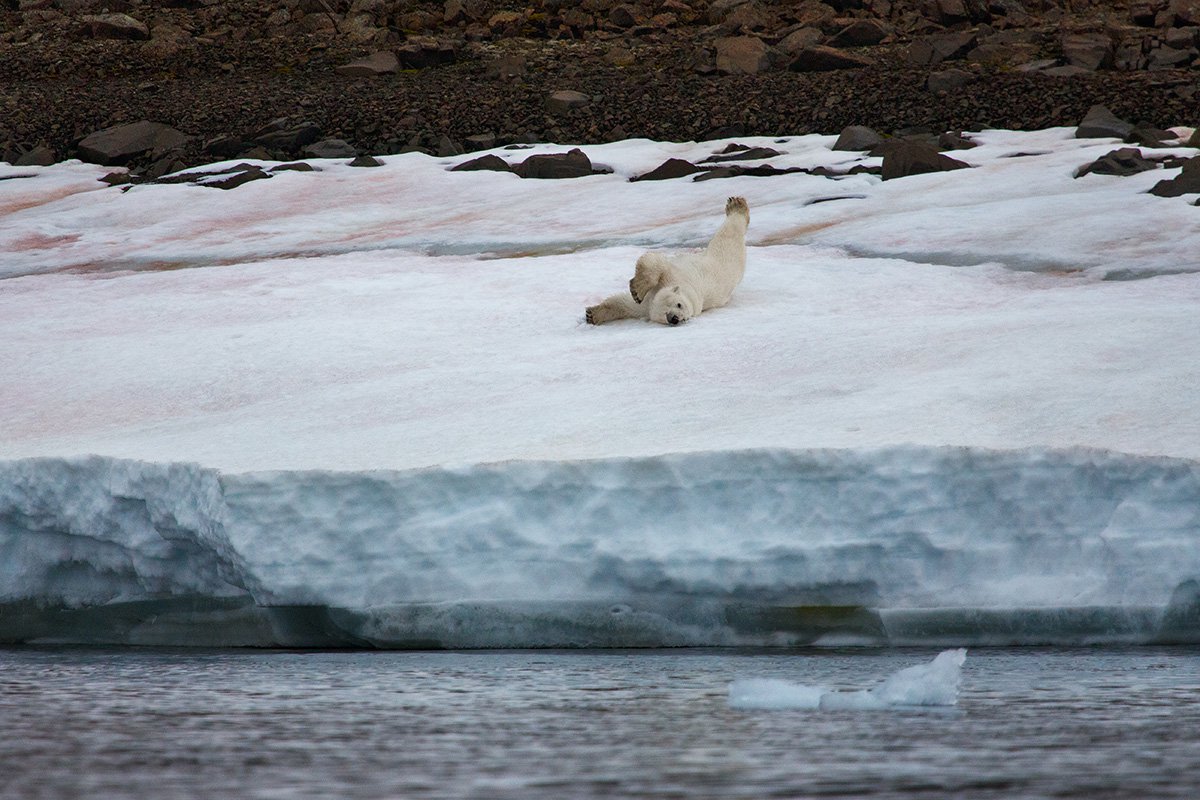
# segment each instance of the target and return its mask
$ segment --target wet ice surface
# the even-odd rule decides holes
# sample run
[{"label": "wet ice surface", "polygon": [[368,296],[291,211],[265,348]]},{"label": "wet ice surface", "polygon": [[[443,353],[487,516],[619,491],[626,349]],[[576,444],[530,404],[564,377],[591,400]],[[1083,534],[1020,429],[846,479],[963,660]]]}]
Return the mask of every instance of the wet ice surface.
[{"label": "wet ice surface", "polygon": [[1200,782],[1200,752],[1193,735],[1200,726],[1200,650],[1193,648],[971,650],[957,707],[874,711],[740,711],[728,707],[727,687],[736,678],[757,676],[850,691],[874,685],[901,668],[933,660],[937,650],[338,653],[52,649],[0,649],[0,761],[5,767],[0,797],[328,797],[485,798],[865,796],[874,797],[1194,797]]}]

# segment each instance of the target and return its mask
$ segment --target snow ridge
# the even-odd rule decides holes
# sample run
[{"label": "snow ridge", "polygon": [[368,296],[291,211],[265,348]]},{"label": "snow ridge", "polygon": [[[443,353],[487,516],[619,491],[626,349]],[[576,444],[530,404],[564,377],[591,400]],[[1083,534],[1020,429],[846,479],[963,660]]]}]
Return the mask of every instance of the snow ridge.
[{"label": "snow ridge", "polygon": [[343,645],[394,647],[640,646],[829,643],[989,643],[1188,640],[1200,638],[1196,606],[1200,590],[1200,462],[1089,450],[995,450],[903,447],[880,450],[748,450],[574,462],[525,462],[405,471],[221,473],[194,465],[148,463],[97,457],[0,461],[0,641],[134,641],[166,644]]}]

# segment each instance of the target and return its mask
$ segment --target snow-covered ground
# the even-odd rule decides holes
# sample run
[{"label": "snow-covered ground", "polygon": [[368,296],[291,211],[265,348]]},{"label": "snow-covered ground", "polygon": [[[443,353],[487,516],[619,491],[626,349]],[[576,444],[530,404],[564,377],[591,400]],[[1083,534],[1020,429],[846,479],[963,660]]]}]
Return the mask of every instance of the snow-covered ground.
[{"label": "snow-covered ground", "polygon": [[[314,160],[320,172],[286,172],[227,191],[188,185],[105,186],[91,164],[0,170],[0,602],[114,608],[116,603],[155,604],[157,625],[28,611],[0,618],[0,637],[256,643],[331,640],[476,646],[826,640],[948,641],[1149,640],[1187,616],[1200,566],[1200,219],[1194,196],[1159,198],[1145,191],[1179,170],[1074,179],[1074,170],[1120,145],[1059,130],[976,133],[980,147],[952,154],[976,168],[883,182],[871,175],[627,182],[672,156],[698,161],[727,144],[635,141],[583,148],[614,173],[570,180],[524,180],[506,173],[446,171],[466,157],[393,156],[373,170]],[[727,195],[744,195],[752,205],[747,275],[731,304],[674,329],[634,320],[592,328],[582,309],[625,286],[642,248],[700,246],[717,227]],[[771,165],[843,168],[879,160],[830,150],[832,136],[737,140],[785,151]],[[566,147],[495,152],[512,161]],[[321,620],[297,622],[298,606],[323,609]]]}]

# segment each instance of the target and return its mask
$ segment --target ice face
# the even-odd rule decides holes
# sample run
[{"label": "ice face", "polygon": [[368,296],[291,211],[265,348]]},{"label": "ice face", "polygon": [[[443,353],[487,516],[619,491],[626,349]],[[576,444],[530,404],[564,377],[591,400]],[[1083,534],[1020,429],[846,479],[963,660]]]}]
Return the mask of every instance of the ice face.
[{"label": "ice face", "polygon": [[856,691],[830,691],[820,687],[798,684],[778,679],[741,679],[730,684],[729,703],[732,708],[743,710],[808,710],[845,711],[878,710],[925,706],[952,706],[956,704],[961,682],[961,669],[967,656],[965,648],[943,651],[929,663],[916,665],[899,670],[874,689]]}]

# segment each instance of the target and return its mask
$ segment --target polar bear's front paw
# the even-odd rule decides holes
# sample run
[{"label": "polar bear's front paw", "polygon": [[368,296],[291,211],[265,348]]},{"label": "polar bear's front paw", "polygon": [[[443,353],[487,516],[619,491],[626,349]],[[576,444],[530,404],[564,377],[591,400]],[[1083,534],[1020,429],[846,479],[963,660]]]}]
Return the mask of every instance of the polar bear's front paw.
[{"label": "polar bear's front paw", "polygon": [[641,304],[647,295],[657,284],[646,272],[639,270],[637,274],[630,280],[629,285],[631,295],[637,303]]},{"label": "polar bear's front paw", "polygon": [[596,312],[600,306],[593,306],[587,308],[585,312],[586,323],[594,325],[599,324],[596,318]]}]

